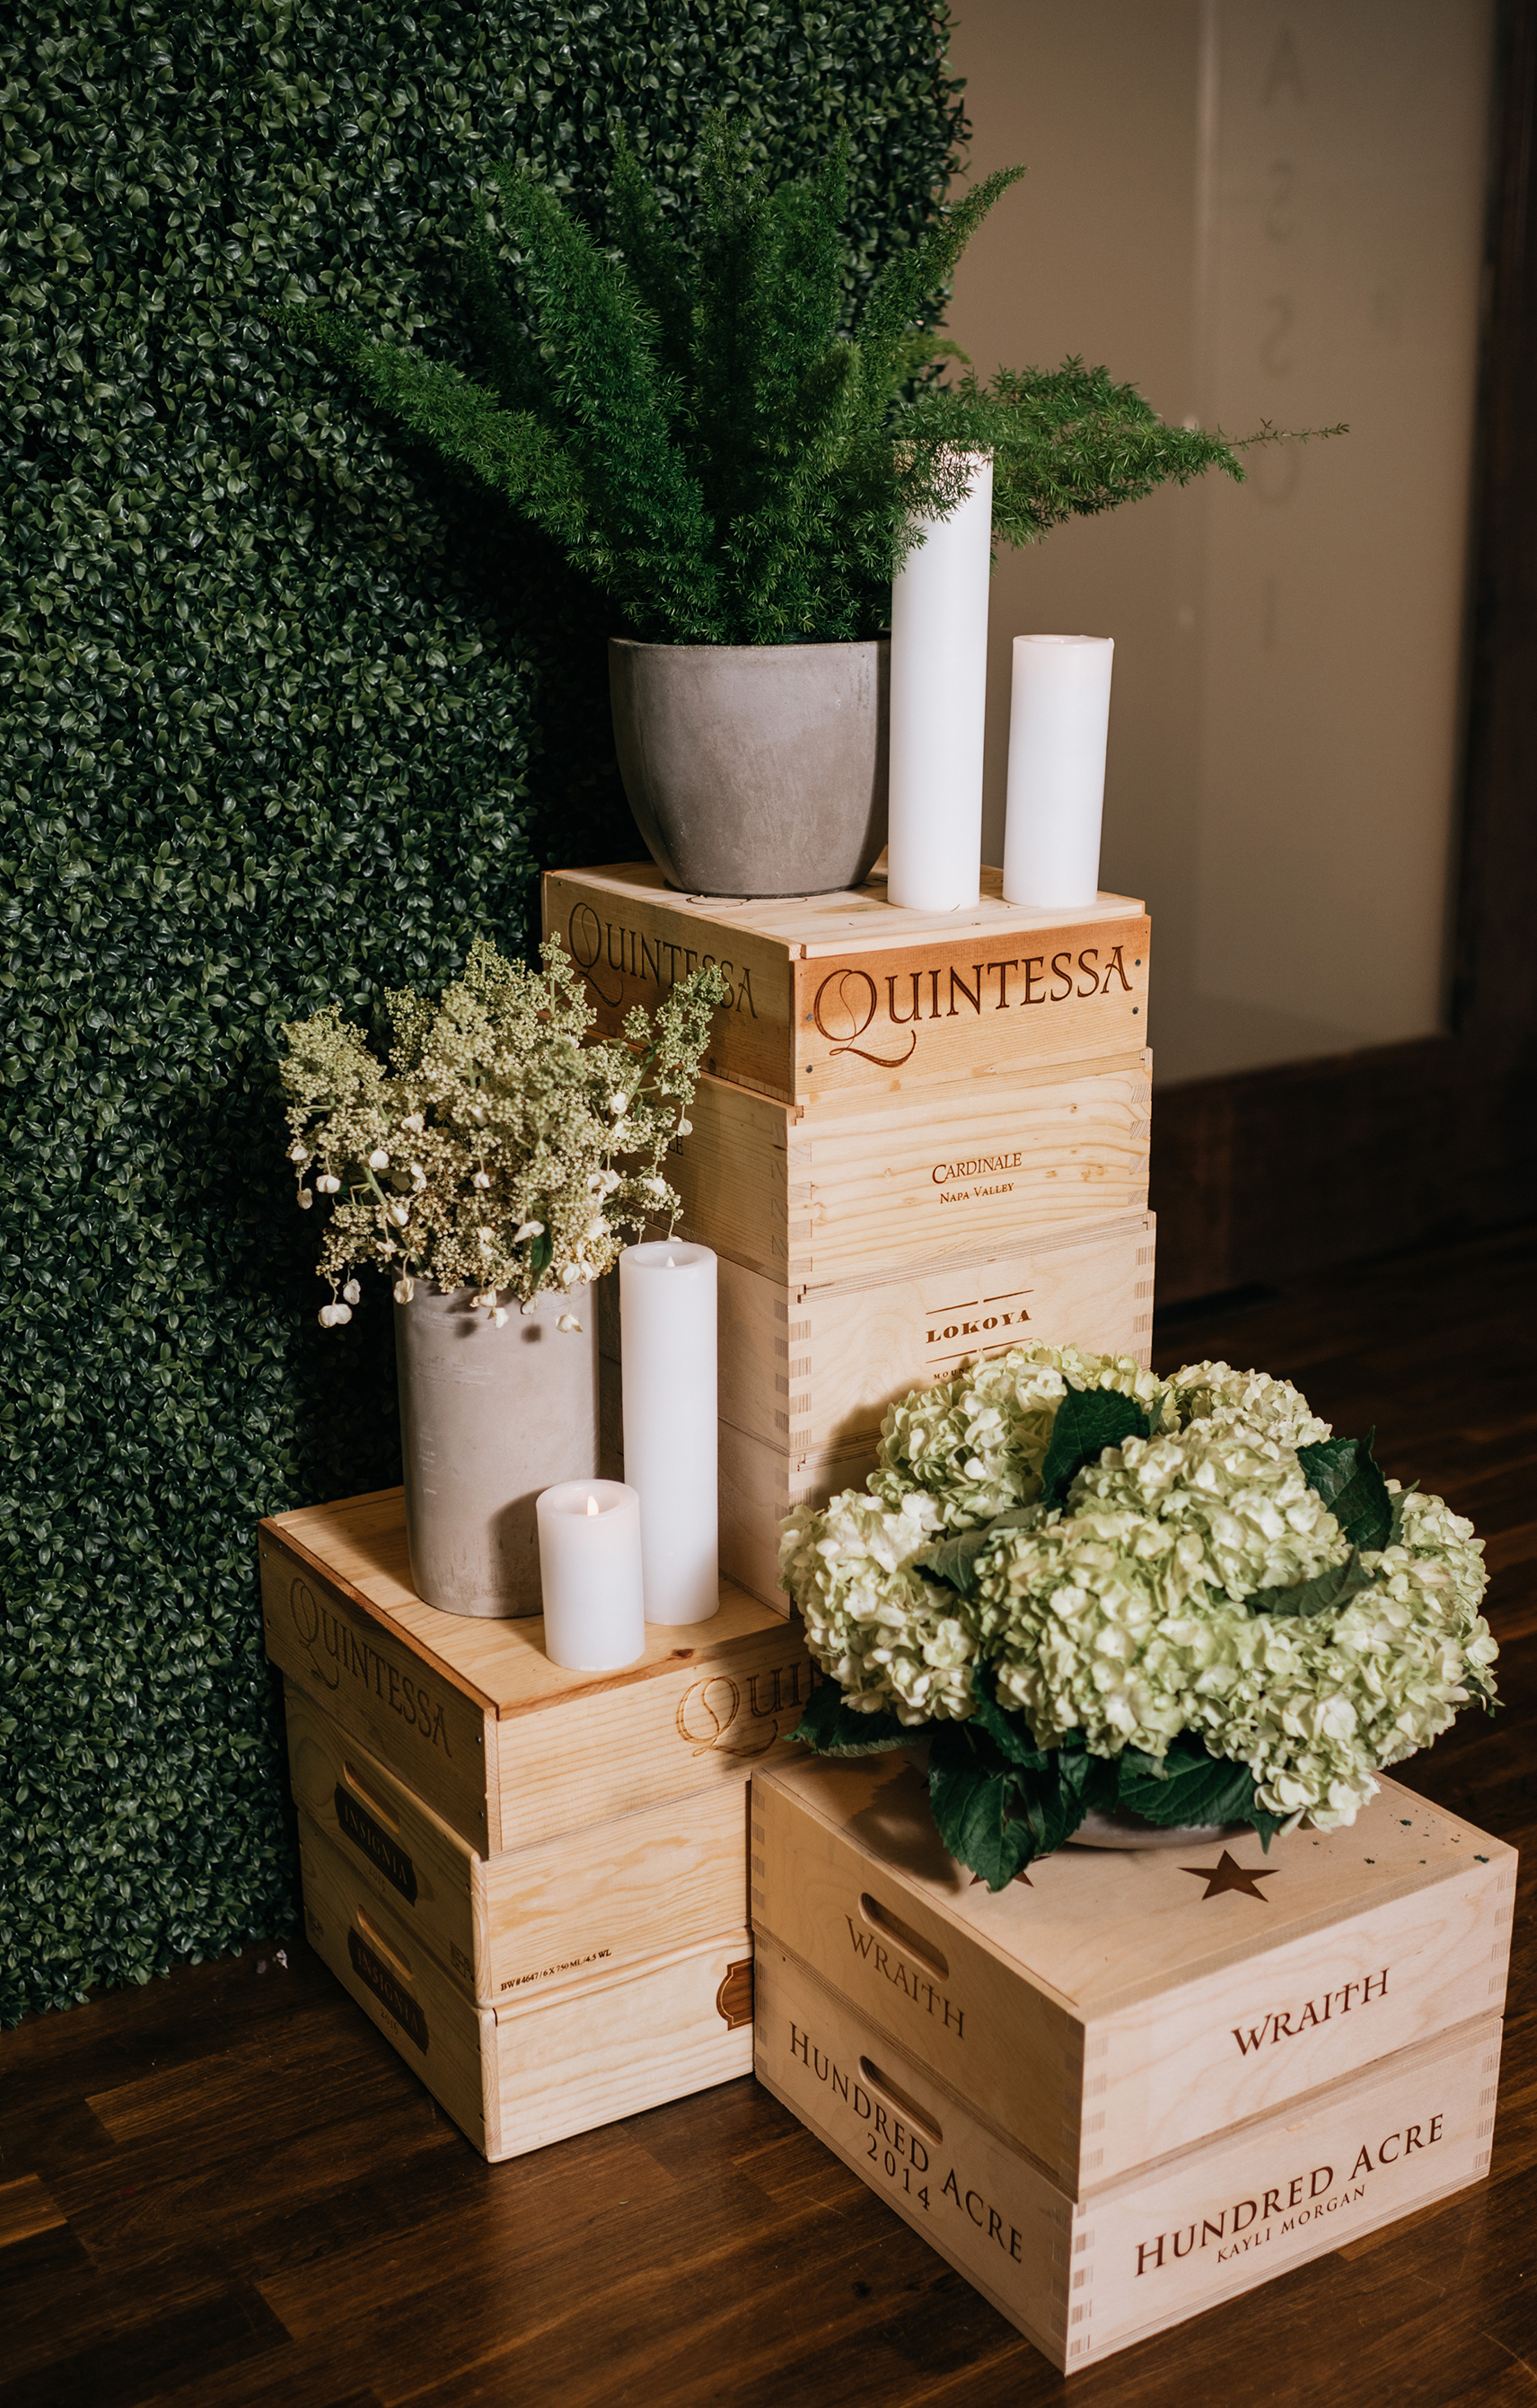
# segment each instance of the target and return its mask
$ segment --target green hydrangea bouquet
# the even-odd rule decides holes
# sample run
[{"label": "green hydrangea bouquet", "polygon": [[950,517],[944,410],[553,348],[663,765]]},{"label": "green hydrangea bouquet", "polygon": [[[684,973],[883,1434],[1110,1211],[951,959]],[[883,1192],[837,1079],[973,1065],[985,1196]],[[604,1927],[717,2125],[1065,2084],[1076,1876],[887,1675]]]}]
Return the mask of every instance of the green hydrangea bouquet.
[{"label": "green hydrangea bouquet", "polygon": [[930,1805],[946,1847],[996,1890],[1074,1833],[1091,1811],[1134,1815],[1157,1826],[1246,1822],[1264,1841],[1305,1818],[1320,1828],[1348,1823],[1375,1791],[1373,1774],[1426,1745],[1474,1698],[1493,1710],[1496,1644],[1479,1610],[1487,1580],[1472,1526],[1437,1498],[1383,1477],[1367,1440],[1338,1439],[1289,1383],[1202,1361],[1164,1381],[1126,1359],[1037,1345],[983,1363],[890,1409],[869,1485],[789,1517],[780,1568],[825,1673],[797,1735],[824,1753],[857,1754],[928,1741]]}]

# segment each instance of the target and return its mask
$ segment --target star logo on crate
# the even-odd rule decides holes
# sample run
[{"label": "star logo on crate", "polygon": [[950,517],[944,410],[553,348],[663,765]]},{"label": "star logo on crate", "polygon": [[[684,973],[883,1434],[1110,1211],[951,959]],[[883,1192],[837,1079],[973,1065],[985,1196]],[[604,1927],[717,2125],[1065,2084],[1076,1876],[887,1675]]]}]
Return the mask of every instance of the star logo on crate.
[{"label": "star logo on crate", "polygon": [[1249,1870],[1242,1867],[1225,1847],[1215,1867],[1203,1868],[1183,1867],[1181,1870],[1205,1880],[1208,1885],[1203,1893],[1203,1900],[1228,1891],[1236,1891],[1266,1902],[1265,1893],[1257,1885],[1259,1881],[1274,1877],[1279,1868]]}]

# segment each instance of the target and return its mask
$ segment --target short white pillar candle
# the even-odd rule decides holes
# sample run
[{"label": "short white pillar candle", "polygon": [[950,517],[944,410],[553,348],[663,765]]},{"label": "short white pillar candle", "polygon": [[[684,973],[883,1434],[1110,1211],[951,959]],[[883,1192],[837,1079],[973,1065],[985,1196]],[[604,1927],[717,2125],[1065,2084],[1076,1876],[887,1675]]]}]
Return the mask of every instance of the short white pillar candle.
[{"label": "short white pillar candle", "polygon": [[562,1484],[541,1492],[536,1505],[544,1616],[545,1650],[551,1660],[567,1669],[596,1671],[616,1670],[637,1661],[645,1649],[639,1500],[632,1485],[596,1478]]},{"label": "short white pillar candle", "polygon": [[904,908],[946,911],[976,905],[980,890],[987,628],[992,533],[992,461],[975,454],[969,492],[946,519],[931,521],[894,579],[890,665],[888,900]]},{"label": "short white pillar candle", "polygon": [[629,1247],[619,1256],[625,1467],[626,1481],[639,1495],[645,1619],[654,1624],[686,1624],[711,1619],[718,1610],[717,1261],[710,1248],[676,1240],[658,1240]]},{"label": "short white pillar candle", "polygon": [[1004,901],[1031,908],[1075,908],[1094,901],[1099,892],[1100,837],[1113,650],[1113,638],[1030,635],[1014,639],[1002,891]]}]

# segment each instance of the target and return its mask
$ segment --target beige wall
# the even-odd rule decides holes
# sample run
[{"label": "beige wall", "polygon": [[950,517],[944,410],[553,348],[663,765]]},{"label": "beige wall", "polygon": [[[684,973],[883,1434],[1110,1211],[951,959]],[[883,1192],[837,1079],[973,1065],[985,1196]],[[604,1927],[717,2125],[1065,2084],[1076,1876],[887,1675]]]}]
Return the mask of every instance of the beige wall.
[{"label": "beige wall", "polygon": [[1452,834],[1491,11],[1481,0],[959,0],[952,63],[967,79],[974,175],[1020,158],[1031,171],[975,238],[957,278],[949,328],[983,371],[1081,354],[1138,383],[1161,414],[1249,432],[1264,419],[1294,425],[1349,420],[1347,439],[1256,456],[1252,483],[1177,489],[1001,558],[992,592],[986,854],[1000,857],[1010,641],[1026,631],[1111,633],[1117,640],[1103,882],[1148,896],[1157,924],[1153,1032],[1160,1079],[1185,1077],[1422,1033],[1439,1025]]}]

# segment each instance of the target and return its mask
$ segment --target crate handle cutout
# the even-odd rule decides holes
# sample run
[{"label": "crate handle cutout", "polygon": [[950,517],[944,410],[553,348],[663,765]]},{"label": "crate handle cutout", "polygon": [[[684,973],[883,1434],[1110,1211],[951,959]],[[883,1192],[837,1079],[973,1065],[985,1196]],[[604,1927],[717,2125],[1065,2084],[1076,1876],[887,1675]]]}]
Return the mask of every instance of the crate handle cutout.
[{"label": "crate handle cutout", "polygon": [[352,1763],[344,1757],[342,1765],[343,1776],[348,1785],[373,1814],[385,1824],[392,1832],[398,1835],[402,1828],[399,1818],[359,1776]]},{"label": "crate handle cutout", "polygon": [[360,1931],[366,1937],[370,1943],[406,1981],[414,1981],[414,1975],[409,1963],[383,1935],[370,1918],[363,1905],[355,1906],[353,1919]]},{"label": "crate handle cutout", "polygon": [[859,1897],[861,1916],[873,1928],[883,1932],[898,1943],[927,1971],[942,1980],[948,1977],[948,1962],[941,1952],[866,1892]]},{"label": "crate handle cutout", "polygon": [[754,2011],[754,1961],[750,1957],[730,1962],[716,1993],[715,2009],[731,2031],[752,2022]]},{"label": "crate handle cutout", "polygon": [[859,2065],[861,2076],[873,2089],[880,2090],[935,2146],[943,2145],[943,2132],[937,2121],[920,2106],[867,2057],[861,2056]]}]

